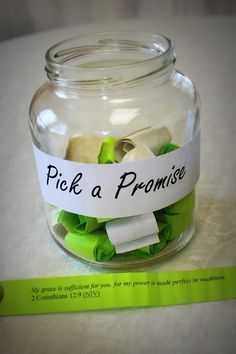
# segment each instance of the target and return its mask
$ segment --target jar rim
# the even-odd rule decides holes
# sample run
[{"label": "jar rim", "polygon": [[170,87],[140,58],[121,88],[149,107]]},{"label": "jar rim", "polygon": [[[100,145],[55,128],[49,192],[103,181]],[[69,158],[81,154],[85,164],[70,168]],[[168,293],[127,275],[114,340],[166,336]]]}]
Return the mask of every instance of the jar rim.
[{"label": "jar rim", "polygon": [[[47,65],[45,69],[49,78],[58,81],[75,81],[73,82],[84,81],[91,82],[100,80],[114,82],[114,76],[120,76],[122,71],[132,69],[137,71],[137,66],[141,71],[142,75],[147,75],[148,71],[152,72],[156,70],[160,71],[165,67],[174,63],[175,59],[173,44],[171,40],[165,36],[160,34],[148,32],[98,32],[96,33],[89,33],[76,36],[59,42],[48,49],[45,56]],[[94,61],[94,56],[121,56],[121,52],[132,59],[114,61],[102,65]],[[88,64],[88,60],[92,60],[93,64]]]}]

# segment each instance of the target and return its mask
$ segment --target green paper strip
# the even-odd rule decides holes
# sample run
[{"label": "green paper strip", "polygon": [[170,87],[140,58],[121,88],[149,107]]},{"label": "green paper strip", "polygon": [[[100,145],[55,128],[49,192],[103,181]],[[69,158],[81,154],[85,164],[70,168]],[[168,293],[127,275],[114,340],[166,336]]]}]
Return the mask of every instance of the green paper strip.
[{"label": "green paper strip", "polygon": [[4,292],[0,304],[0,316],[69,312],[73,312],[90,310],[152,306],[160,306],[184,304],[232,299],[236,299],[236,266],[227,267],[184,271],[156,273],[147,273],[139,272],[107,274],[98,274],[66,277],[33,279],[0,281],[0,287]]}]

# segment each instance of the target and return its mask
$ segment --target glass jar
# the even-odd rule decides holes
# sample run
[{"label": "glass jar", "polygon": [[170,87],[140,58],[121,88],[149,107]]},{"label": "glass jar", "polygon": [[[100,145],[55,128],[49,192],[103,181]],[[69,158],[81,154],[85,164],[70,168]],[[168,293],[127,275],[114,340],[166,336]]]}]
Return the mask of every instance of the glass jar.
[{"label": "glass jar", "polygon": [[199,175],[199,152],[200,148],[199,103],[197,91],[189,78],[175,69],[175,56],[172,43],[169,39],[156,33],[101,33],[79,36],[62,42],[50,48],[46,55],[46,71],[49,80],[35,93],[31,104],[29,121],[41,190],[44,197],[49,228],[56,242],[71,255],[92,263],[109,267],[129,267],[146,264],[174,254],[188,243],[196,231],[196,197],[195,188]]}]

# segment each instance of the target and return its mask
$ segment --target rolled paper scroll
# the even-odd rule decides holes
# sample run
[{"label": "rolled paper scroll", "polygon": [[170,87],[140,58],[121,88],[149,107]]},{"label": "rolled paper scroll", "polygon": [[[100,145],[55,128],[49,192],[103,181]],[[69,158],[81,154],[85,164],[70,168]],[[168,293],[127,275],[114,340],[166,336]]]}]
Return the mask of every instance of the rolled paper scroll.
[{"label": "rolled paper scroll", "polygon": [[146,236],[142,238],[128,242],[116,245],[115,244],[115,249],[117,254],[123,253],[138,249],[142,247],[151,245],[157,242],[158,239],[159,241],[157,234],[153,234],[153,235]]},{"label": "rolled paper scroll", "polygon": [[145,144],[152,151],[154,155],[157,155],[161,147],[171,141],[171,135],[169,131],[166,127],[149,127],[136,132],[128,136],[124,137],[117,142],[115,149],[117,160],[120,161],[123,159],[124,155],[137,146]]},{"label": "rolled paper scroll", "polygon": [[2,286],[0,284],[0,302],[1,302],[4,296],[4,290]]},{"label": "rolled paper scroll", "polygon": [[187,229],[191,224],[193,220],[193,210],[189,210],[189,212],[182,213],[178,214],[169,214],[164,212],[158,214],[158,220],[159,220],[167,224],[168,224],[170,231],[168,239],[168,241],[174,239]]},{"label": "rolled paper scroll", "polygon": [[107,222],[105,226],[108,236],[111,242],[115,247],[117,253],[121,253],[147,246],[153,243],[159,242],[158,234],[158,226],[155,218],[153,213],[148,213],[150,214],[146,214],[124,218],[116,219]]},{"label": "rolled paper scroll", "polygon": [[[85,234],[90,233],[96,230],[101,229],[104,225],[104,223],[99,223],[96,218],[85,216],[80,216],[79,214],[80,220],[81,220],[80,225],[78,225],[74,228],[75,232],[82,233],[80,234]],[[82,217],[82,220],[81,218]]]},{"label": "rolled paper scroll", "polygon": [[58,222],[63,224],[67,231],[69,232],[81,234],[87,234],[104,227],[105,222],[99,222],[96,218],[75,214],[74,214],[63,210],[59,212],[58,218]]},{"label": "rolled paper scroll", "polygon": [[77,255],[85,259],[95,261],[107,261],[111,259],[115,254],[115,249],[109,240],[105,231],[100,230],[92,233],[88,235],[79,235],[75,233],[68,233],[65,237],[65,246],[68,250]]},{"label": "rolled paper scroll", "polygon": [[159,232],[160,243],[156,243],[150,246],[150,250],[152,254],[154,254],[158,253],[164,249],[169,239],[170,235],[170,229],[168,225],[163,223],[160,223],[159,221],[158,226],[160,231]]},{"label": "rolled paper scroll", "polygon": [[112,218],[96,218],[96,219],[98,223],[102,223],[112,220]]},{"label": "rolled paper scroll", "polygon": [[74,232],[74,228],[78,225],[80,224],[80,222],[79,215],[77,214],[72,213],[62,210],[61,210],[58,215],[57,221],[63,225],[68,232]]},{"label": "rolled paper scroll", "polygon": [[164,249],[169,238],[170,233],[169,226],[166,224],[159,222],[158,223],[158,227],[159,231],[158,234],[160,241],[161,242],[155,243],[149,246],[143,247],[135,251],[133,251],[133,254],[137,256],[146,258],[147,257],[151,255],[156,254],[163,250]]},{"label": "rolled paper scroll", "polygon": [[193,213],[194,208],[195,204],[195,190],[194,190],[191,192],[183,198],[167,207],[163,209],[164,212],[170,214],[190,213]]},{"label": "rolled paper scroll", "polygon": [[151,158],[155,156],[151,150],[149,149],[147,145],[142,144],[134,148],[125,154],[122,160],[120,161],[121,163],[126,162],[131,162]]},{"label": "rolled paper scroll", "polygon": [[[170,229],[169,239],[167,240],[172,240],[178,236],[188,228],[191,224],[193,220],[193,216],[195,204],[195,189],[183,198],[176,202],[161,210],[156,212],[155,214],[158,220],[162,221],[168,224]],[[160,149],[159,154],[163,154],[171,152],[179,148],[179,146],[174,144],[166,144]]]},{"label": "rolled paper scroll", "polygon": [[104,138],[102,144],[101,149],[98,156],[98,163],[103,164],[108,164],[116,162],[115,153],[114,148],[115,150],[115,146],[117,139],[113,137],[106,137],[108,138]]},{"label": "rolled paper scroll", "polygon": [[164,145],[160,148],[158,155],[160,155],[168,153],[173,151],[179,148],[179,146],[175,144],[169,143]]},{"label": "rolled paper scroll", "polygon": [[98,161],[98,157],[100,150],[102,142],[102,138],[97,135],[87,134],[79,136],[70,139],[66,152],[65,159],[68,160],[79,162],[92,163],[97,163]]}]

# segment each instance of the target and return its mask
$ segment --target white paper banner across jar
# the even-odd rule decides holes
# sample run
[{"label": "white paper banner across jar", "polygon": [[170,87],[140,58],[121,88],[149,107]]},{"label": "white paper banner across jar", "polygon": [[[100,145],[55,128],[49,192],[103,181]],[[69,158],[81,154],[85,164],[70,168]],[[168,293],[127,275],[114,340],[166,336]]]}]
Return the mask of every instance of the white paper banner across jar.
[{"label": "white paper banner across jar", "polygon": [[44,153],[34,146],[35,156],[41,190],[45,200],[50,204],[67,211],[78,214],[96,217],[107,218],[114,218],[140,215],[160,209],[172,204],[186,195],[193,189],[198,180],[200,168],[200,133],[195,138],[184,146],[170,153],[140,161],[111,164],[88,164],[65,160]]},{"label": "white paper banner across jar", "polygon": [[117,219],[107,222],[105,227],[109,238],[111,242],[115,247],[117,254],[127,252],[133,250],[159,242],[158,231],[158,226],[155,218],[153,213],[149,213],[142,215]]}]

